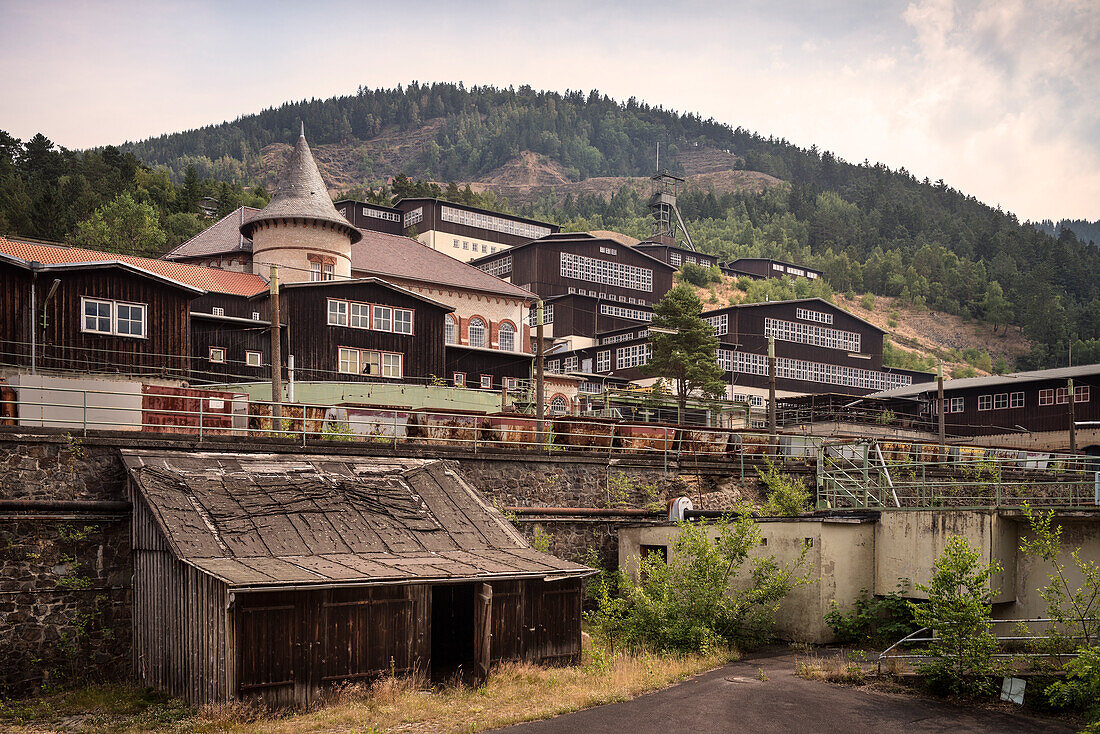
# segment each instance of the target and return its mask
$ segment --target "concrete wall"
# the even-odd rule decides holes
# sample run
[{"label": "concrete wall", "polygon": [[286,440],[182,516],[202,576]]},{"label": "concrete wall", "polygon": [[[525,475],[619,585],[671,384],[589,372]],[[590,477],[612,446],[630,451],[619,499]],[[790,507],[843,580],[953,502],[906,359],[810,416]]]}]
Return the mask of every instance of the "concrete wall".
[{"label": "concrete wall", "polygon": [[[782,603],[776,615],[776,632],[781,638],[823,644],[833,639],[832,631],[823,622],[834,600],[845,608],[858,596],[861,589],[869,589],[873,582],[875,532],[873,522],[841,522],[819,519],[779,520],[760,520],[761,544],[754,550],[733,581],[733,585],[744,587],[748,582],[753,559],[770,556],[782,565],[792,566],[806,549],[804,571],[812,581],[795,589]],[[620,531],[619,565],[636,579],[641,545],[660,545],[668,547],[671,558],[678,529],[667,524],[659,527],[627,528]]]},{"label": "concrete wall", "polygon": [[[1020,618],[1045,618],[1048,612],[1046,603],[1037,591],[1048,585],[1054,565],[1040,559],[1020,554],[1018,558],[1015,582],[1015,601],[1001,612],[1005,617]],[[1062,526],[1062,547],[1058,559],[1066,568],[1066,577],[1072,590],[1080,587],[1084,581],[1072,557],[1072,552],[1077,551],[1081,559],[1100,565],[1100,534],[1097,521],[1080,518],[1059,518],[1054,523]],[[1022,520],[1017,523],[1018,536],[1021,541],[1028,536],[1028,524]]]}]

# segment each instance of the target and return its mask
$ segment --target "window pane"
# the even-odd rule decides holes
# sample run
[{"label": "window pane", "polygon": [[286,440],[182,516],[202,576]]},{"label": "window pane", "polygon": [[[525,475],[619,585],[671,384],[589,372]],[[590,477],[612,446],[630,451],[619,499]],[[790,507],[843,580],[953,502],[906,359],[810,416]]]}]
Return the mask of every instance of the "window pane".
[{"label": "window pane", "polygon": [[354,374],[359,374],[359,351],[354,349],[339,348],[339,370],[341,373]]},{"label": "window pane", "polygon": [[111,333],[111,302],[87,300],[84,303],[84,330],[102,333]]},{"label": "window pane", "polygon": [[475,347],[485,347],[485,325],[482,320],[475,318],[470,322],[468,330],[469,334],[469,345]]},{"label": "window pane", "polygon": [[505,323],[500,326],[499,335],[499,349],[506,351],[514,351],[515,347],[515,332],[514,328],[511,324]]},{"label": "window pane", "polygon": [[394,322],[393,330],[395,333],[408,334],[413,334],[413,311],[404,309],[396,309],[393,314]]},{"label": "window pane", "polygon": [[370,308],[368,304],[358,303],[350,303],[350,326],[357,328],[370,329]]},{"label": "window pane", "polygon": [[384,353],[382,356],[382,373],[383,377],[398,378],[402,377],[402,355],[394,353]]},{"label": "window pane", "polygon": [[344,301],[330,300],[328,302],[328,324],[335,325],[346,326],[348,323],[348,303]]},{"label": "window pane", "polygon": [[145,311],[144,306],[128,304],[117,304],[117,333],[122,335],[142,337],[145,335],[144,320]]},{"label": "window pane", "polygon": [[388,307],[378,306],[374,306],[373,310],[374,318],[374,329],[382,331],[392,331],[392,309]]},{"label": "window pane", "polygon": [[450,344],[456,344],[456,331],[455,322],[452,316],[448,314],[445,318],[445,343]]}]

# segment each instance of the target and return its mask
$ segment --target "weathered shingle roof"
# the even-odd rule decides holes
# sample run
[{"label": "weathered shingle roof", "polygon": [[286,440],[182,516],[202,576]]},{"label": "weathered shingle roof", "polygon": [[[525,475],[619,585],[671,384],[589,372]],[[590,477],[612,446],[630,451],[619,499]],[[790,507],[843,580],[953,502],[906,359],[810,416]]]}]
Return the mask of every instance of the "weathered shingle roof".
[{"label": "weathered shingle roof", "polygon": [[307,143],[303,130],[282,172],[272,199],[260,212],[247,219],[239,230],[244,236],[250,237],[256,224],[263,221],[282,219],[303,219],[326,222],[335,225],[348,234],[353,244],[360,239],[360,232],[347,221],[335,208]]},{"label": "weathered shingle roof", "polygon": [[537,299],[535,294],[449,256],[408,237],[362,229],[363,240],[352,246],[352,271],[357,274],[369,274],[384,278],[390,277],[416,281],[428,284],[440,284],[527,300]]},{"label": "weathered shingle roof", "polygon": [[113,253],[108,253],[65,246],[26,242],[0,237],[0,253],[28,262],[36,261],[45,264],[80,263],[103,263],[116,262],[207,292],[246,296],[251,296],[268,288],[267,282],[258,275],[227,271],[175,262]]},{"label": "weathered shingle roof", "polygon": [[220,255],[251,252],[252,248],[251,240],[240,233],[240,227],[244,221],[261,210],[242,206],[166,254],[164,260],[179,260]]},{"label": "weathered shingle roof", "polygon": [[503,516],[491,506],[452,469],[437,461],[361,457],[123,451],[123,458],[141,496],[174,556],[234,588],[276,588],[289,585],[376,584],[503,578],[589,575],[588,568],[533,550]]}]

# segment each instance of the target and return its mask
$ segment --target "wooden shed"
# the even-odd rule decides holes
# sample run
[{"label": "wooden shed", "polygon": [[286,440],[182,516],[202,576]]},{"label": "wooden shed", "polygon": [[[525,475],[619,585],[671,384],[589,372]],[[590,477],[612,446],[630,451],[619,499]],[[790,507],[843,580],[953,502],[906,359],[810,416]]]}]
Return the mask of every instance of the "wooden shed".
[{"label": "wooden shed", "polygon": [[484,673],[495,660],[571,663],[579,659],[582,579],[594,571],[532,549],[504,517],[445,462],[364,457],[124,451],[133,501],[134,605],[134,670],[141,681],[197,704],[254,696],[274,705],[308,705],[325,685],[417,670],[437,674],[460,670]]}]

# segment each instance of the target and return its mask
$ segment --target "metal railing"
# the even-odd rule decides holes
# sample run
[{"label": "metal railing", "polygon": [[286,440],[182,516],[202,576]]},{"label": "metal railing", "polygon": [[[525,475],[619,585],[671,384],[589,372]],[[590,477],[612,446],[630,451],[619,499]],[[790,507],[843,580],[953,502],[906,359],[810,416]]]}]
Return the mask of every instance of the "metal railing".
[{"label": "metal railing", "polygon": [[3,386],[14,391],[15,398],[0,396],[0,425],[25,428],[51,428],[88,435],[90,431],[137,433],[149,436],[191,436],[198,440],[279,439],[303,445],[353,443],[400,449],[404,447],[441,447],[468,451],[515,450],[546,453],[573,451],[608,456],[649,455],[669,460],[708,460],[734,462],[742,477],[765,459],[787,459],[803,462],[813,453],[802,449],[784,454],[781,446],[770,444],[768,434],[751,434],[718,427],[648,423],[618,419],[548,413],[542,422],[530,414],[466,412],[440,408],[407,409],[358,405],[283,403],[251,399],[248,394],[224,390],[143,385],[124,390],[94,389],[16,384]]},{"label": "metal railing", "polygon": [[[1072,658],[1077,656],[1076,651],[1054,652],[1041,652],[1033,649],[1021,652],[1005,651],[1005,642],[1020,645],[1034,644],[1049,640],[1074,640],[1087,639],[1082,636],[1060,634],[1022,634],[1028,631],[1026,625],[1037,623],[1052,625],[1060,621],[1050,618],[1030,618],[1026,619],[990,619],[990,628],[1011,624],[1018,627],[1014,634],[993,635],[1000,646],[1000,651],[991,654],[993,658]],[[883,664],[892,661],[918,661],[934,659],[936,657],[916,650],[912,652],[902,652],[908,646],[930,645],[940,639],[931,627],[922,627],[897,641],[881,653],[877,659],[878,673],[881,674]],[[1086,619],[1085,622],[1096,622],[1096,619]]]},{"label": "metal railing", "polygon": [[1038,507],[1095,507],[1100,504],[1100,458],[1076,454],[1067,454],[879,440],[830,440],[819,445],[817,455],[818,506],[822,509],[855,508],[1018,508],[1026,504]]}]

